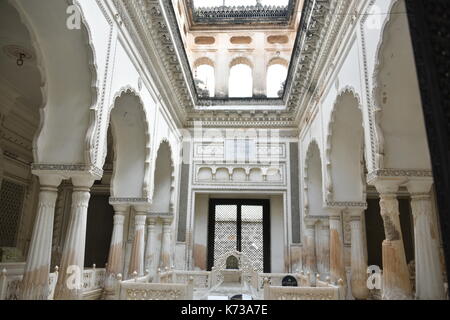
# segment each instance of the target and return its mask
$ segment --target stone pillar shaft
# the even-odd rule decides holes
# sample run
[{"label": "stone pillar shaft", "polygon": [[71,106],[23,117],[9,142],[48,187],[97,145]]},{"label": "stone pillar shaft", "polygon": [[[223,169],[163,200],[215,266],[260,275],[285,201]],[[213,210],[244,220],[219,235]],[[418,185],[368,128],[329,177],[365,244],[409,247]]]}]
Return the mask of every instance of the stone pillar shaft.
[{"label": "stone pillar shaft", "polygon": [[342,219],[341,214],[343,210],[338,209],[334,210],[331,210],[330,217],[330,275],[331,281],[336,282],[341,279],[346,283],[346,275],[344,255],[343,235],[342,224]]},{"label": "stone pillar shaft", "polygon": [[136,212],[135,219],[135,229],[134,238],[128,272],[130,278],[136,271],[139,277],[144,275],[144,264],[145,242],[145,230],[146,212]]},{"label": "stone pillar shaft", "polygon": [[157,272],[158,264],[156,252],[157,252],[157,248],[156,244],[157,242],[156,225],[157,219],[152,217],[148,219],[147,232],[148,234],[147,238],[147,242],[145,256],[145,268],[149,271],[150,275],[154,276]]},{"label": "stone pillar shaft", "polygon": [[364,244],[362,228],[362,216],[364,212],[364,209],[355,209],[350,211],[351,241],[351,284],[352,294],[355,299],[362,300],[367,299],[369,293],[367,283],[367,259],[364,250]]},{"label": "stone pillar shaft", "polygon": [[399,207],[396,193],[398,190],[398,184],[393,181],[386,181],[380,180],[375,185],[380,195],[380,209],[383,220],[386,238],[382,244],[383,276],[383,294],[382,298],[388,300],[411,299],[411,287],[403,242],[399,216]]},{"label": "stone pillar shaft", "polygon": [[57,186],[61,183],[61,179],[57,179],[52,185],[44,185],[46,181],[41,178],[42,185],[41,185],[37,210],[37,214],[31,241],[21,289],[21,299],[26,300],[47,300],[49,292],[49,277],[51,258],[53,227],[55,208],[58,192]]},{"label": "stone pillar shaft", "polygon": [[421,183],[410,182],[407,187],[411,193],[411,206],[414,223],[415,247],[415,256],[416,298],[422,300],[436,300],[445,299],[445,294],[443,274],[439,250],[439,235],[437,229],[437,225],[432,213],[431,191],[432,181]]},{"label": "stone pillar shaft", "polygon": [[310,273],[313,280],[317,271],[316,249],[315,240],[315,227],[316,221],[307,217],[305,220],[305,239],[306,257],[305,255],[306,261],[306,271]]},{"label": "stone pillar shaft", "polygon": [[127,214],[128,208],[127,206],[119,206],[114,206],[115,210],[115,214],[113,218],[114,222],[108,259],[108,263],[106,272],[105,289],[105,299],[108,299],[109,296],[114,295],[115,283],[115,279],[118,274],[123,274],[123,231],[124,227],[125,215]]},{"label": "stone pillar shaft", "polygon": [[160,264],[160,265],[162,269],[166,268],[170,268],[172,263],[171,254],[171,227],[173,219],[171,218],[163,218],[162,242]]},{"label": "stone pillar shaft", "polygon": [[93,182],[82,186],[75,184],[72,195],[72,202],[70,218],[65,240],[61,261],[61,266],[55,293],[55,300],[78,300],[82,299],[82,290],[84,263],[86,235],[87,219],[88,208],[90,197],[90,188]]},{"label": "stone pillar shaft", "polygon": [[329,252],[330,238],[330,234],[329,219],[322,219],[322,221],[319,229],[319,233],[320,245],[318,249],[319,254],[318,257],[318,272],[322,275],[329,275],[330,269],[330,256]]},{"label": "stone pillar shaft", "polygon": [[112,235],[110,248],[109,252],[107,273],[109,274],[116,275],[123,272],[122,268],[123,254],[123,233],[126,210],[122,211],[116,210],[116,214],[114,216],[113,232]]}]

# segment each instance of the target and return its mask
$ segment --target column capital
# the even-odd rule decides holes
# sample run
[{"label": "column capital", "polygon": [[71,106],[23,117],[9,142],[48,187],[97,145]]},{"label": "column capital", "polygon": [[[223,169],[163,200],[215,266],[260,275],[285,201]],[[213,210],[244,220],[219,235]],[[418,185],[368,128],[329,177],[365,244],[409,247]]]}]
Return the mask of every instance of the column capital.
[{"label": "column capital", "polygon": [[154,216],[148,216],[147,219],[148,226],[155,226],[157,222],[157,220],[158,218]]},{"label": "column capital", "polygon": [[119,213],[119,214],[116,213],[113,217],[114,222],[112,223],[115,225],[123,225],[125,220],[125,216]]},{"label": "column capital", "polygon": [[34,174],[38,176],[40,182],[41,188],[57,189],[61,183],[63,179],[63,177],[58,175],[46,174],[42,174],[37,173],[39,174]]},{"label": "column capital", "polygon": [[325,229],[329,229],[330,223],[330,219],[328,218],[322,218],[320,219],[321,227],[321,228]]},{"label": "column capital", "polygon": [[308,228],[315,228],[313,227],[317,224],[318,220],[319,219],[310,216],[306,216],[304,219],[305,227]]},{"label": "column capital", "polygon": [[400,186],[400,185],[404,183],[404,180],[396,179],[386,179],[378,178],[371,182],[372,183],[380,194],[381,195],[395,194],[397,193]]},{"label": "column capital", "polygon": [[365,208],[348,208],[347,210],[347,214],[349,215],[351,220],[360,220],[363,215],[365,211]]},{"label": "column capital", "polygon": [[161,217],[162,220],[164,225],[171,225],[174,219],[174,217],[172,216],[168,216],[164,217]]},{"label": "column capital", "polygon": [[130,207],[129,205],[125,204],[115,204],[111,205],[113,206],[116,215],[125,215],[127,214]]},{"label": "column capital", "polygon": [[343,212],[344,208],[340,207],[330,207],[326,208],[326,210],[328,212],[329,218],[330,219],[335,219],[339,218],[340,220],[341,216],[342,212]]},{"label": "column capital", "polygon": [[133,207],[136,212],[137,213],[141,214],[146,215],[149,213],[151,204],[149,203],[141,203],[137,204],[133,204]]},{"label": "column capital", "polygon": [[135,217],[135,225],[138,226],[145,226],[146,221],[147,217],[146,215],[138,214],[136,214]]},{"label": "column capital", "polygon": [[410,179],[406,185],[407,188],[412,197],[417,196],[422,196],[426,195],[430,196],[433,183],[433,179],[431,178],[424,178],[420,179]]}]

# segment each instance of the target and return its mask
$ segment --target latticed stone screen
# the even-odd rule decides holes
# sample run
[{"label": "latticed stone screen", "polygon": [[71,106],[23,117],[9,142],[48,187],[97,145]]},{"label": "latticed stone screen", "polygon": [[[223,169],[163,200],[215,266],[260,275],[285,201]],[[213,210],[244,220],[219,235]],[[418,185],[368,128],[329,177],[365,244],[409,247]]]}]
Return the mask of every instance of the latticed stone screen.
[{"label": "latticed stone screen", "polygon": [[218,261],[222,256],[228,252],[233,251],[237,249],[237,205],[217,205],[215,208],[215,219],[214,252],[214,265],[218,265]]},{"label": "latticed stone screen", "polygon": [[263,206],[244,206],[241,207],[242,223],[242,242],[241,246],[243,255],[247,256],[253,263],[253,267],[259,272],[263,272],[264,270],[263,260],[264,256],[263,245]]},{"label": "latticed stone screen", "polygon": [[0,247],[13,247],[16,245],[16,241],[20,219],[22,211],[23,203],[25,192],[25,187],[7,180],[3,180],[0,192]]},{"label": "latticed stone screen", "polygon": [[[241,205],[241,220],[240,218],[241,231],[240,240],[242,253],[253,263],[253,267],[259,272],[264,272],[263,227],[263,206],[255,206]],[[238,249],[238,205],[215,205],[215,221],[214,244],[214,265],[218,265],[218,261],[224,254]]]}]

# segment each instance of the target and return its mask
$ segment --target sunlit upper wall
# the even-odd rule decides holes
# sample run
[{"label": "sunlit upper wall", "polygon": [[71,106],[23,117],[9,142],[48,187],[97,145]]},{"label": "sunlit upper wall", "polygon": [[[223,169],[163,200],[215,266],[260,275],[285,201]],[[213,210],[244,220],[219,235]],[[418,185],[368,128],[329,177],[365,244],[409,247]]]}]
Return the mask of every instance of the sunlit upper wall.
[{"label": "sunlit upper wall", "polygon": [[192,0],[195,8],[206,7],[219,7],[224,5],[227,6],[249,6],[256,5],[258,1],[263,5],[288,6],[290,0],[263,0],[259,1],[255,0],[203,0]]}]

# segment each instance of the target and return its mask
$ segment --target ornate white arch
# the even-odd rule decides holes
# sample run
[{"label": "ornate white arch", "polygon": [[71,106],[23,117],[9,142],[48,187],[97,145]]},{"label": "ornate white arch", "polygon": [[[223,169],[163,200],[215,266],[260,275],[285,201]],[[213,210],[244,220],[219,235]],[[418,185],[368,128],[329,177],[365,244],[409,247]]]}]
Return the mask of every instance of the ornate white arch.
[{"label": "ornate white arch", "polygon": [[385,141],[383,132],[381,126],[381,111],[379,98],[380,92],[379,76],[385,62],[383,52],[388,39],[389,39],[388,29],[396,15],[391,14],[395,8],[399,6],[402,0],[393,0],[386,18],[383,22],[383,25],[381,29],[381,37],[376,50],[373,74],[372,75],[372,82],[373,86],[372,91],[372,104],[369,108],[369,110],[372,114],[375,132],[374,131],[375,141],[372,142],[375,144],[375,168],[372,169],[384,169],[384,149]]},{"label": "ornate white arch", "polygon": [[[40,109],[40,122],[37,129],[32,143],[33,149],[33,158],[36,163],[40,163],[39,144],[39,140],[46,124],[45,120],[49,111],[48,109],[49,97],[49,82],[51,78],[49,75],[50,70],[46,67],[51,63],[49,61],[45,61],[45,57],[42,52],[38,39],[36,27],[23,5],[18,1],[9,0],[9,2],[17,11],[22,22],[28,30],[31,40],[32,46],[36,55],[36,64],[41,76],[41,83],[42,105]],[[87,64],[90,74],[91,84],[90,82],[91,100],[90,105],[86,107],[86,112],[90,113],[88,126],[85,139],[84,156],[83,156],[85,164],[92,165],[91,150],[91,137],[92,131],[96,124],[97,111],[96,107],[98,99],[98,81],[96,55],[92,39],[92,34],[84,14],[77,0],[68,0],[68,5],[72,5],[76,7],[81,17],[81,30],[87,54]],[[65,60],[68,57],[64,56]]]},{"label": "ornate white arch", "polygon": [[160,149],[163,144],[165,144],[169,147],[170,161],[169,165],[170,167],[170,202],[169,207],[170,213],[174,214],[175,198],[174,198],[176,193],[175,188],[175,168],[174,149],[168,137],[164,137],[160,139],[158,144],[158,148],[155,149],[155,153],[153,163],[153,171],[152,178],[153,182],[152,187],[152,199],[154,198],[155,192],[155,176],[157,162]]},{"label": "ornate white arch", "polygon": [[[345,86],[337,95],[337,96],[331,111],[330,118],[327,128],[326,144],[325,153],[325,175],[324,179],[325,185],[325,198],[327,202],[333,201],[334,193],[333,187],[332,168],[332,163],[331,159],[333,146],[332,144],[333,130],[334,127],[336,114],[345,96],[350,95],[357,103],[357,107],[361,113],[361,119],[362,117],[362,106],[360,97],[356,91],[352,86]],[[361,155],[361,165],[363,165],[364,149],[365,142],[363,148]],[[360,124],[363,126],[363,123]]]},{"label": "ornate white arch", "polygon": [[[132,96],[138,99],[138,103],[144,115],[145,141],[144,174],[142,185],[142,192],[143,198],[150,199],[149,184],[148,178],[150,173],[151,161],[151,136],[150,125],[148,122],[148,114],[142,99],[141,97],[131,86],[127,85],[128,86],[123,87],[115,94],[111,104],[108,109],[107,118],[108,128],[111,122],[111,114],[113,110],[116,106],[118,100],[126,95]],[[112,182],[116,176],[117,151],[114,153],[113,168]],[[105,148],[104,149],[102,160],[102,165],[104,164],[107,154],[107,143],[104,143]],[[117,150],[117,140],[113,133],[113,140],[114,149]],[[113,185],[111,183],[111,194],[114,198],[115,193],[113,189]],[[105,139],[107,139],[107,135],[105,135]]]},{"label": "ornate white arch", "polygon": [[[321,172],[323,167],[322,163],[323,159],[321,152],[320,146],[315,138],[313,138],[309,143],[304,163],[303,180],[304,207],[304,217],[309,216],[310,211],[309,213],[310,206],[309,199],[308,194],[309,196],[309,187],[308,189],[309,177],[308,171],[309,169],[309,165],[312,155],[312,149],[314,145],[316,146],[319,151],[320,166]],[[322,176],[322,180],[321,182],[322,186],[322,190],[323,188],[323,173]],[[322,198],[323,200],[323,196],[322,194]]]}]

